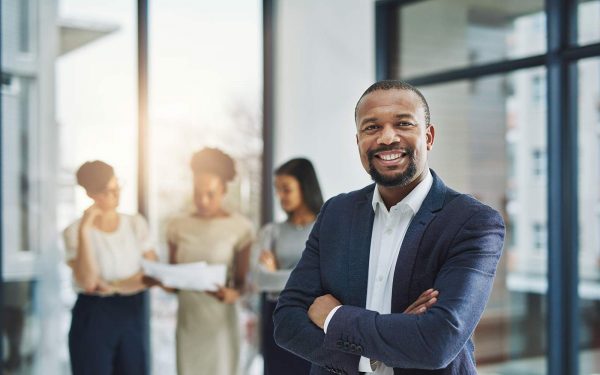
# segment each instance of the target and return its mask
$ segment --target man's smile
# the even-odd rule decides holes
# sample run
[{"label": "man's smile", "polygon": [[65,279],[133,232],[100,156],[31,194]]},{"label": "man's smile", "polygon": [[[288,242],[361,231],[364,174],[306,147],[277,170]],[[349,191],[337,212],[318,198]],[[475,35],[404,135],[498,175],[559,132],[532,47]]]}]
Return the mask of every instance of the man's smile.
[{"label": "man's smile", "polygon": [[403,163],[407,161],[408,157],[408,153],[403,150],[391,150],[389,151],[383,151],[375,153],[373,159],[377,161],[377,165],[378,164],[385,167],[398,166]]}]

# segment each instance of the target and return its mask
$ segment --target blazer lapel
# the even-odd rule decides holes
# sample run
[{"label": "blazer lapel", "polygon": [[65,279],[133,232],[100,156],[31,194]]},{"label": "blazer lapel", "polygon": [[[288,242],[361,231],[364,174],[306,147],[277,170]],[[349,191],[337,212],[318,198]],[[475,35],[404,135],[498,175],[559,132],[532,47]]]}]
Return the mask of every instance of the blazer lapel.
[{"label": "blazer lapel", "polygon": [[353,213],[349,245],[347,282],[348,288],[347,300],[345,303],[353,306],[362,307],[366,307],[366,300],[368,281],[369,257],[374,214],[372,207],[373,188],[369,190],[364,199],[356,202]]},{"label": "blazer lapel", "polygon": [[[442,208],[445,196],[446,187],[439,177],[431,170],[433,178],[433,184],[421,207],[409,225],[401,246],[394,273],[394,280],[392,294],[391,312],[396,313],[403,312],[413,301],[409,300],[410,293],[409,289],[416,257],[418,253],[421,240],[429,223],[433,220],[437,212]],[[419,291],[419,295],[423,291]]]}]

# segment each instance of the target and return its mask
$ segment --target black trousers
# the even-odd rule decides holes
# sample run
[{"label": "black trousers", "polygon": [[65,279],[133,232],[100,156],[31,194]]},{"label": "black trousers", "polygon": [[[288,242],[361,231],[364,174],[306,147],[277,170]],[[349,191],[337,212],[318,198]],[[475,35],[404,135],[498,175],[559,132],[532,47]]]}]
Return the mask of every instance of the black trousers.
[{"label": "black trousers", "polygon": [[148,351],[146,340],[147,334],[146,329],[144,303],[144,292],[130,296],[119,296],[101,297],[80,294],[72,311],[72,320],[69,335],[69,347],[72,375],[148,375]]},{"label": "black trousers", "polygon": [[276,306],[277,302],[269,298],[263,292],[262,299],[261,330],[261,346],[264,362],[264,375],[307,375],[310,373],[311,363],[280,347],[275,342],[273,336],[274,330],[273,317],[273,313]]}]

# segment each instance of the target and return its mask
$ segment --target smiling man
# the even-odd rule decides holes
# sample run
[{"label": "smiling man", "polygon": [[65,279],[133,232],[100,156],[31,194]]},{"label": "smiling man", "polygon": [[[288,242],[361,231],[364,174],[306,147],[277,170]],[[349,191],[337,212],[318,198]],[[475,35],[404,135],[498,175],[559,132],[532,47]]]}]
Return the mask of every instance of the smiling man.
[{"label": "smiling man", "polygon": [[[312,362],[311,374],[346,374],[373,373],[378,375],[421,374],[476,374],[473,345],[471,337],[487,303],[504,240],[504,224],[498,212],[467,195],[452,191],[428,166],[427,156],[434,144],[435,128],[430,122],[429,106],[423,96],[415,87],[400,81],[380,81],[367,88],[355,107],[356,137],[362,165],[376,183],[359,190],[337,196],[325,203],[314,226],[301,259],[280,296],[274,315],[276,343]],[[410,313],[411,302],[421,300],[423,290],[438,297],[418,314]]]}]

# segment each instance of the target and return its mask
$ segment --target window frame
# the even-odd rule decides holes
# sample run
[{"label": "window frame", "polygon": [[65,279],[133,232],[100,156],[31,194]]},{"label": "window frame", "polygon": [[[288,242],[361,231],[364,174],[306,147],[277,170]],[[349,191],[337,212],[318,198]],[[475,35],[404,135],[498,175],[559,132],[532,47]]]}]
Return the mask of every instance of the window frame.
[{"label": "window frame", "polygon": [[533,56],[446,70],[420,76],[396,77],[393,71],[400,46],[397,41],[399,21],[396,13],[401,7],[425,0],[377,0],[375,4],[375,75],[378,80],[399,78],[419,87],[462,80],[468,80],[535,67],[546,67],[547,155],[546,161],[548,193],[547,205],[548,211],[547,239],[548,247],[548,276],[547,371],[548,375],[579,374],[579,336],[578,257],[579,251],[578,224],[578,108],[577,104],[578,84],[577,62],[586,58],[600,56],[600,43],[577,45],[578,26],[577,21],[578,2],[566,0],[545,0],[547,47],[546,53]]}]

